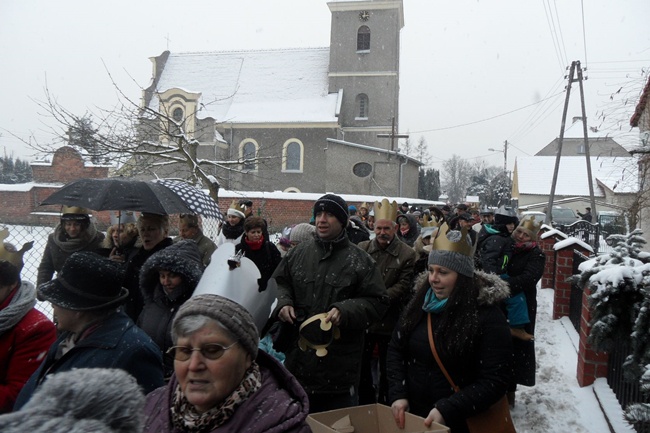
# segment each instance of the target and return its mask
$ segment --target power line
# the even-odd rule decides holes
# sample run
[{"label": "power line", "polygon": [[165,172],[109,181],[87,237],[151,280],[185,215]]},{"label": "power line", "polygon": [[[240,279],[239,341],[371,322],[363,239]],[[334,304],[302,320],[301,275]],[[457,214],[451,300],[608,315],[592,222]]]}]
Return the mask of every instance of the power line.
[{"label": "power line", "polygon": [[522,107],[500,114],[484,119],[466,123],[452,126],[418,131],[413,131],[412,134],[431,132],[453,129],[457,128],[471,125],[484,122],[510,114],[530,107],[541,103],[558,95],[564,92],[560,92],[556,94],[551,96],[550,97]]}]

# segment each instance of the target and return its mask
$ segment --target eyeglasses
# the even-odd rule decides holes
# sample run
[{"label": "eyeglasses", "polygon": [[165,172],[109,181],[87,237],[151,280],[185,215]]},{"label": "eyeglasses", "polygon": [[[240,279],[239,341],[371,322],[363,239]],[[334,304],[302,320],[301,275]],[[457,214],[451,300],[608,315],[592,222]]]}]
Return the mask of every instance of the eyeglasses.
[{"label": "eyeglasses", "polygon": [[165,353],[172,355],[176,361],[186,361],[190,359],[194,351],[199,351],[204,358],[211,360],[216,360],[220,358],[224,355],[225,351],[231,348],[239,342],[237,341],[228,346],[214,343],[212,344],[206,344],[198,348],[194,348],[186,346],[174,346],[168,349]]}]

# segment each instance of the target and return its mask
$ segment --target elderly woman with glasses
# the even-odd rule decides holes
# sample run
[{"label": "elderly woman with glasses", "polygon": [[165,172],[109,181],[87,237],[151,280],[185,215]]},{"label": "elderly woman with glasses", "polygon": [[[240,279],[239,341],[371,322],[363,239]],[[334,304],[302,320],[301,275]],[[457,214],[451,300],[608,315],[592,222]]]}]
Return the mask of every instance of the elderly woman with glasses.
[{"label": "elderly woman with glasses", "polygon": [[174,373],[167,385],[152,392],[146,399],[144,432],[280,432],[310,432],[306,419],[309,409],[307,396],[295,378],[278,362],[264,352],[258,350],[259,336],[252,315],[240,305],[226,298],[211,294],[193,296],[179,310],[172,324],[172,338],[174,346],[167,351],[174,356]]}]

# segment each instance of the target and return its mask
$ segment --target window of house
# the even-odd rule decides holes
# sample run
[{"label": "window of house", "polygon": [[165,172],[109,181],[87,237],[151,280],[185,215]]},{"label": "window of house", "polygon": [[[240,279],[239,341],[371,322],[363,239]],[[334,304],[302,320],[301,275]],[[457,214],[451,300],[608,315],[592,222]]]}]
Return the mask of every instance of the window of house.
[{"label": "window of house", "polygon": [[578,146],[577,151],[578,154],[585,154],[585,147],[584,143],[580,143]]},{"label": "window of house", "polygon": [[243,141],[240,145],[240,159],[244,160],[243,165],[243,169],[248,170],[257,170],[257,163],[253,160],[257,157],[258,146],[256,142],[252,139],[248,139]]},{"label": "window of house", "polygon": [[303,144],[299,140],[295,139],[290,139],[285,142],[283,148],[283,171],[288,171],[303,172]]},{"label": "window of house", "polygon": [[357,40],[357,51],[370,51],[370,31],[369,27],[364,25],[358,29]]},{"label": "window of house", "polygon": [[367,94],[359,94],[356,98],[357,116],[355,117],[359,120],[367,120],[369,111],[369,102]]},{"label": "window of house", "polygon": [[181,122],[182,121],[184,117],[184,113],[182,108],[178,107],[173,110],[172,115],[173,120],[177,122]]}]

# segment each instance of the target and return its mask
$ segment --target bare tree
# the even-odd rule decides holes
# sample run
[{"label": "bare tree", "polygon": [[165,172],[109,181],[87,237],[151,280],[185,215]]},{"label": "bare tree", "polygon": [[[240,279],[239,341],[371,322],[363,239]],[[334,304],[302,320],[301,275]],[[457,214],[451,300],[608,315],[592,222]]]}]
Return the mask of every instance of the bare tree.
[{"label": "bare tree", "polygon": [[[201,122],[196,121],[197,112],[187,113],[182,119],[169,112],[163,103],[158,110],[147,107],[142,107],[123,93],[111,78],[119,99],[115,106],[109,109],[98,108],[94,111],[88,111],[80,115],[67,110],[52,95],[45,87],[45,100],[35,101],[47,117],[53,118],[56,125],[49,128],[56,139],[51,143],[41,143],[32,139],[17,138],[40,154],[52,154],[63,143],[68,143],[89,156],[93,162],[113,162],[118,168],[117,173],[128,176],[157,176],[161,172],[170,174],[191,184],[208,188],[213,199],[217,200],[221,182],[228,172],[247,173],[249,165],[255,165],[276,157],[262,157],[258,154],[223,160],[212,158],[200,158],[198,154],[199,138],[207,137],[212,145],[219,137],[214,128],[214,118]],[[191,134],[187,133],[187,124],[190,119],[194,120],[195,126]],[[206,106],[219,101],[215,100],[201,105]]]},{"label": "bare tree", "polygon": [[443,177],[442,184],[444,185],[443,189],[447,192],[450,202],[457,203],[465,199],[467,189],[471,182],[472,168],[470,163],[462,158],[458,155],[454,154],[451,159],[445,160],[443,163]]}]

